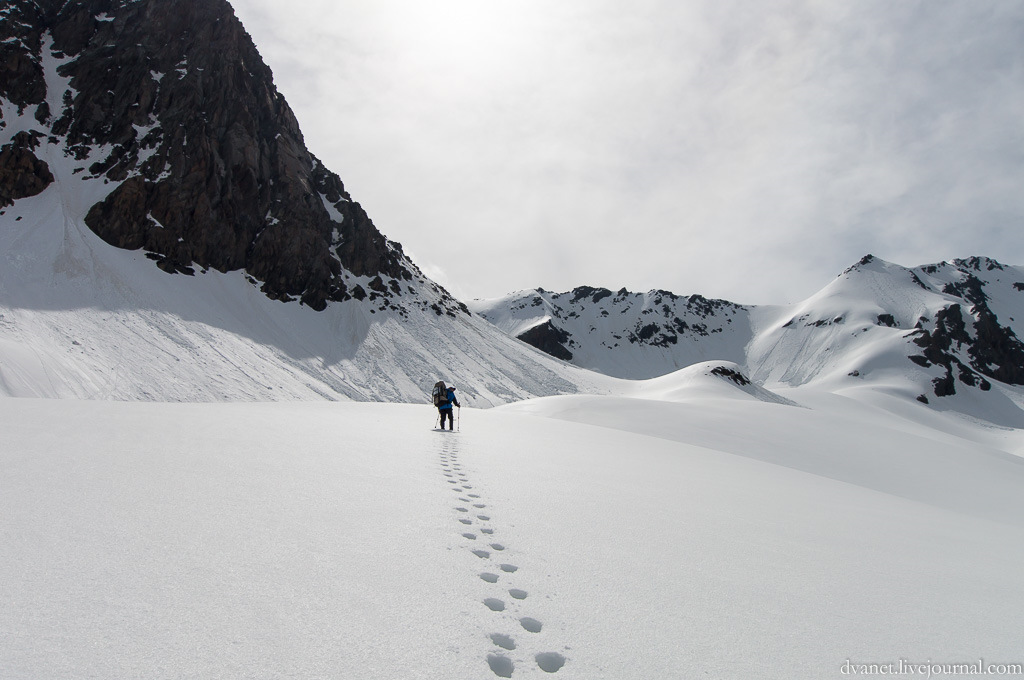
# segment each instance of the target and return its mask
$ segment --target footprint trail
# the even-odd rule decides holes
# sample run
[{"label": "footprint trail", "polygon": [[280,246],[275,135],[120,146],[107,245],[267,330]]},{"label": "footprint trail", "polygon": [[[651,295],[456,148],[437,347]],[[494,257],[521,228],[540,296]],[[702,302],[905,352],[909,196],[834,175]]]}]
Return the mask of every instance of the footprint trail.
[{"label": "footprint trail", "polygon": [[[457,440],[445,438],[439,453],[443,478],[459,496],[452,506],[459,546],[490,567],[478,568],[467,575],[467,579],[474,577],[485,583],[490,596],[478,600],[485,619],[494,618],[486,637],[492,647],[482,660],[494,677],[509,678],[525,673],[532,678],[538,669],[542,675],[558,673],[569,660],[560,652],[552,651],[543,622],[529,615],[529,604],[536,595],[516,585],[520,575],[520,566],[510,561],[499,562],[495,559],[500,556],[507,560],[509,555],[514,553],[514,546],[508,546],[504,539],[479,547],[480,539],[492,540],[502,533],[494,520],[494,512],[479,489],[474,488],[470,474],[465,471],[458,457]],[[487,509],[485,514],[472,514],[472,509],[477,511]]]}]

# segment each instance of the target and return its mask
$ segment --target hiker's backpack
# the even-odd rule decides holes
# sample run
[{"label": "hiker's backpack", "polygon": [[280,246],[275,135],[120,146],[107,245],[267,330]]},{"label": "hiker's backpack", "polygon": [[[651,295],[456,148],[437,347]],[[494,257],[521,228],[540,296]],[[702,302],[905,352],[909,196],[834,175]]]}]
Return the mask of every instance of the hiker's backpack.
[{"label": "hiker's backpack", "polygon": [[433,405],[437,408],[448,401],[447,396],[447,387],[443,381],[439,381],[433,386],[432,395]]}]

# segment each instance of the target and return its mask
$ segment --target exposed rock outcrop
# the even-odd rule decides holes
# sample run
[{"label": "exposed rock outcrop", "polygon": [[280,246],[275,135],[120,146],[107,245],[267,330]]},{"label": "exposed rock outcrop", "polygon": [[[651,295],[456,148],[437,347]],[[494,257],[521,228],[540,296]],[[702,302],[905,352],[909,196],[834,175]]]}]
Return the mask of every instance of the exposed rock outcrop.
[{"label": "exposed rock outcrop", "polygon": [[36,157],[33,151],[39,144],[37,136],[26,132],[18,132],[10,143],[0,147],[0,208],[11,205],[18,199],[34,196],[40,193],[53,182],[54,178],[47,164]]},{"label": "exposed rock outcrop", "polygon": [[556,327],[549,320],[518,335],[517,338],[550,355],[560,359],[568,361],[573,358],[572,352],[566,346],[570,341],[570,335],[565,331]]},{"label": "exposed rock outcrop", "polygon": [[[950,304],[939,311],[933,321],[920,320],[912,342],[923,350],[920,354],[910,356],[911,360],[924,367],[942,366],[946,374],[933,380],[935,396],[955,395],[957,382],[984,390],[992,388],[987,378],[1014,385],[1024,384],[1024,345],[1010,326],[1002,324],[989,303],[991,298],[986,291],[987,284],[980,272],[1003,271],[1005,267],[993,259],[975,257],[963,260],[956,260],[945,266],[954,270],[955,278],[942,287],[942,293],[961,299],[962,303]],[[932,265],[921,269],[927,274],[939,274],[940,266]]]}]

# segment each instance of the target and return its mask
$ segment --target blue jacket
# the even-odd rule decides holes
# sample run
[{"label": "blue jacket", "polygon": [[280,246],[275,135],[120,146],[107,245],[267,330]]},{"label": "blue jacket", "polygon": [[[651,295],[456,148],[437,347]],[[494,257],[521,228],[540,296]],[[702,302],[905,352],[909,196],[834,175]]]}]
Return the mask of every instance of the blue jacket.
[{"label": "blue jacket", "polygon": [[453,405],[461,407],[461,406],[455,396],[455,392],[454,388],[448,388],[446,396],[447,401],[439,405],[439,410],[450,410]]}]

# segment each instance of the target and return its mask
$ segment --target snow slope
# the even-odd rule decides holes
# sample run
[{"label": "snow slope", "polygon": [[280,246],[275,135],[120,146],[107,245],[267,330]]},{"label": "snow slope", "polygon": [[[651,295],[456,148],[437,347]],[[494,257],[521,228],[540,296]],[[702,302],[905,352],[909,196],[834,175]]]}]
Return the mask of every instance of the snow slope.
[{"label": "snow slope", "polygon": [[[866,257],[807,300],[788,306],[754,308],[750,316],[754,337],[746,349],[745,367],[754,381],[770,387],[809,385],[831,392],[853,394],[863,391],[881,391],[907,399],[920,399],[938,410],[953,410],[1009,427],[1024,427],[1024,391],[1021,386],[986,380],[976,370],[982,364],[993,364],[1006,358],[985,356],[977,341],[990,312],[996,312],[996,324],[1008,332],[1002,342],[1019,346],[1024,327],[1018,319],[1024,320],[1024,282],[1024,270],[977,258],[909,269],[877,258]],[[945,367],[934,364],[925,367],[911,359],[929,353],[917,342],[932,335],[948,343],[941,353],[951,365]],[[939,319],[954,306],[965,320],[962,338],[938,336]],[[953,393],[938,398],[936,384],[949,371]],[[980,295],[965,294],[965,286],[977,285]],[[958,369],[960,380],[953,381],[953,369]]]},{"label": "snow slope", "polygon": [[324,312],[267,299],[242,273],[199,272],[195,277],[162,273],[140,252],[119,250],[103,242],[82,223],[84,212],[104,189],[101,181],[73,179],[74,167],[57,149],[43,144],[38,152],[49,164],[58,180],[39,196],[22,199],[0,214],[0,394],[12,396],[185,401],[220,400],[342,399],[425,402],[431,385],[440,377],[465,388],[465,403],[486,406],[535,395],[574,392],[581,388],[602,389],[603,379],[553,359],[502,334],[481,319],[467,314],[450,315],[413,305],[401,311],[368,300],[332,304]]},{"label": "snow slope", "polygon": [[917,403],[906,414],[884,402],[853,401],[802,386],[778,398],[750,391],[705,367],[644,384],[616,396],[561,396],[485,410],[462,409],[458,434],[430,431],[434,411],[427,406],[342,403],[161,404],[0,398],[0,468],[0,667],[5,678],[253,677],[396,678],[688,678],[840,678],[843,663],[1020,662],[1019,632],[1024,626],[1024,493],[1021,431],[998,429],[948,414],[940,417]]}]

